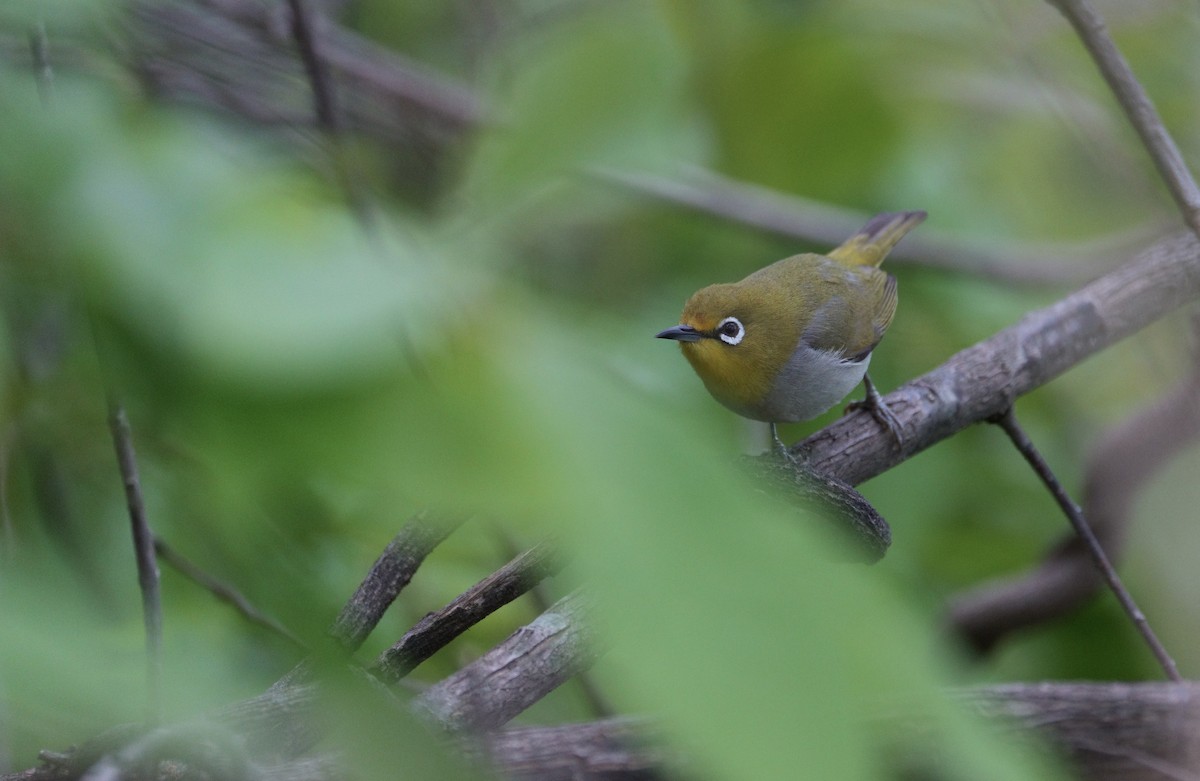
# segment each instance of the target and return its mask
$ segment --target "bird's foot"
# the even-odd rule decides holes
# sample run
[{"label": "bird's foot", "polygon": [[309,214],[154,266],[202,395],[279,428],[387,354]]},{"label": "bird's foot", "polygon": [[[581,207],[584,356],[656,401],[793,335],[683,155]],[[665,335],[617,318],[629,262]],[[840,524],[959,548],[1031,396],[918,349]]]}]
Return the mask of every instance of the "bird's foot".
[{"label": "bird's foot", "polygon": [[847,413],[860,409],[867,409],[878,423],[888,431],[898,450],[902,450],[904,441],[899,420],[886,404],[868,376],[864,376],[864,383],[866,395],[862,401],[851,402],[846,408]]},{"label": "bird's foot", "polygon": [[777,428],[775,423],[769,423],[769,428],[775,454],[784,462],[796,467],[807,468],[808,460],[807,452],[803,449],[798,452],[794,452],[782,441],[778,435]]}]

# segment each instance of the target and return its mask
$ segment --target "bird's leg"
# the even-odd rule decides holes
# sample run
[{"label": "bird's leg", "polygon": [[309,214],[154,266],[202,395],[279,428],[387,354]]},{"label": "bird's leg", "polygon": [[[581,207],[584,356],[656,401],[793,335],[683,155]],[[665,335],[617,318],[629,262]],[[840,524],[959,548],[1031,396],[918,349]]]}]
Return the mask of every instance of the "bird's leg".
[{"label": "bird's leg", "polygon": [[797,452],[793,452],[780,438],[777,431],[777,425],[773,422],[768,422],[769,429],[775,451],[781,460],[795,467],[803,469],[808,469],[808,451],[803,449]]},{"label": "bird's leg", "polygon": [[776,422],[768,422],[771,437],[775,447],[780,456],[786,460],[792,460],[787,447],[782,441],[778,435]]},{"label": "bird's leg", "polygon": [[899,421],[884,401],[867,374],[863,379],[866,395],[864,400],[850,403],[846,408],[847,412],[859,409],[867,409],[881,426],[887,429],[898,449],[903,449],[903,438]]}]

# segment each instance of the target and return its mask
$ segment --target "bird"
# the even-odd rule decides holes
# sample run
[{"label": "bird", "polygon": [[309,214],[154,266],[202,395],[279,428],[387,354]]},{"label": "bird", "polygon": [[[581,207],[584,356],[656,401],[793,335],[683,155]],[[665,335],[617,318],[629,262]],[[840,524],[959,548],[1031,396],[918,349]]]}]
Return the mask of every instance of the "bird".
[{"label": "bird", "polygon": [[802,253],[778,261],[756,271],[738,282],[709,285],[697,291],[687,300],[678,324],[657,333],[655,337],[677,341],[683,354],[712,396],[724,406],[743,417],[768,423],[773,441],[783,455],[789,454],[778,435],[776,424],[804,421],[819,416],[844,399],[861,381],[867,397],[850,408],[866,407],[902,449],[901,427],[867,375],[870,357],[894,318],[897,302],[897,280],[879,267],[892,248],[928,215],[920,210],[878,214],[840,245],[826,254]]}]

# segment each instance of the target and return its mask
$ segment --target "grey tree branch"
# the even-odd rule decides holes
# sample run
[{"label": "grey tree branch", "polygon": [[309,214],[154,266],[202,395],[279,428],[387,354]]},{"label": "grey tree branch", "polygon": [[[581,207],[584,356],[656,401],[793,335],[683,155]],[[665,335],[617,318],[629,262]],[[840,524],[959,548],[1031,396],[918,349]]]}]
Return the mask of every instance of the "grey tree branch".
[{"label": "grey tree branch", "polygon": [[905,446],[900,451],[867,411],[850,413],[792,448],[809,454],[810,465],[855,486],[970,425],[991,418],[1009,408],[1018,397],[1045,384],[1083,360],[1122,339],[1200,295],[1200,241],[1185,232],[1151,246],[1129,262],[1048,307],[1027,314],[1018,323],[951,357],[946,363],[885,396],[885,401],[901,423]]},{"label": "grey tree branch", "polygon": [[[274,5],[242,2],[170,3],[139,2],[132,5],[136,43],[130,54],[136,71],[155,93],[178,101],[197,102],[268,124],[296,127],[313,127],[312,92],[305,92],[304,66],[298,57],[288,25]],[[346,131],[367,133],[385,140],[436,145],[483,121],[487,112],[481,99],[467,86],[330,23],[321,28],[319,64],[328,73],[325,94],[342,96],[337,107],[338,122]]]},{"label": "grey tree branch", "polygon": [[[1068,759],[1081,781],[1197,781],[1200,777],[1200,682],[1177,683],[1044,683],[975,687],[952,692],[963,706],[1007,728],[1016,737],[1046,741]],[[656,735],[656,725],[650,720],[621,718],[578,724],[503,729],[481,736],[462,736],[464,751],[490,761],[510,777],[523,780],[643,781],[667,777],[666,754]],[[277,731],[281,715],[311,717],[321,701],[315,684],[266,695],[215,715],[210,721],[230,733],[244,737],[247,753],[264,767],[277,769],[279,781],[289,778],[287,769],[294,765],[307,769],[302,781],[339,781],[341,765],[326,755],[299,757],[286,752],[286,731]],[[85,769],[100,757],[139,739],[142,732],[118,729],[83,744],[78,750],[53,755],[46,751],[48,762],[38,767],[0,776],[0,781],[61,781],[72,768]],[[919,724],[920,715],[905,714]]]},{"label": "grey tree branch", "polygon": [[373,671],[381,680],[394,683],[479,621],[528,591],[544,579],[558,572],[562,565],[561,554],[551,542],[545,541],[516,557],[503,567],[477,583],[440,610],[427,614],[376,661]]},{"label": "grey tree branch", "polygon": [[[835,247],[860,228],[869,216],[860,212],[734,180],[703,169],[692,168],[679,178],[598,168],[588,173],[603,182],[786,238]],[[940,235],[925,229],[908,237],[889,254],[889,266],[902,264],[965,273],[1012,284],[1029,285],[1087,281],[1115,265],[1118,260],[1163,233],[1161,228],[1142,229],[1080,244],[993,248]]]},{"label": "grey tree branch", "polygon": [[590,722],[547,727],[543,726],[510,728],[491,733],[481,740],[482,746],[476,747],[469,742],[465,744],[468,752],[488,761],[507,778],[516,781],[648,781],[666,778],[665,755],[655,734],[655,725],[647,719],[608,718]]},{"label": "grey tree branch", "polygon": [[1200,238],[1200,190],[1180,152],[1157,112],[1152,101],[1109,35],[1103,20],[1088,0],[1049,0],[1066,18],[1075,30],[1145,146],[1183,216],[1185,222]]},{"label": "grey tree branch", "polygon": [[1042,736],[1069,758],[1079,777],[1085,781],[1163,781],[1167,779],[1200,780],[1200,683],[1179,683],[1061,683],[1013,684],[964,690],[958,696],[985,717],[1009,723],[1015,732]]},{"label": "grey tree branch", "polygon": [[487,731],[499,727],[580,671],[588,668],[598,654],[598,640],[587,625],[587,602],[578,591],[560,600],[531,624],[521,628],[482,657],[432,687],[415,700],[414,704],[437,724],[453,732]]}]

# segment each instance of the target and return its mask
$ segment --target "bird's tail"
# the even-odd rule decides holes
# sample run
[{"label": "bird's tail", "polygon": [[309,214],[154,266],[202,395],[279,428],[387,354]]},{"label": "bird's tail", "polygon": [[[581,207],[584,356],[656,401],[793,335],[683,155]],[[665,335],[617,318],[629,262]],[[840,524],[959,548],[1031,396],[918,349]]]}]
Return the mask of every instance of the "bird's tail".
[{"label": "bird's tail", "polygon": [[927,216],[925,211],[907,211],[879,214],[872,218],[866,225],[837,248],[828,253],[828,256],[847,266],[879,266],[892,248],[911,230],[922,222]]}]

